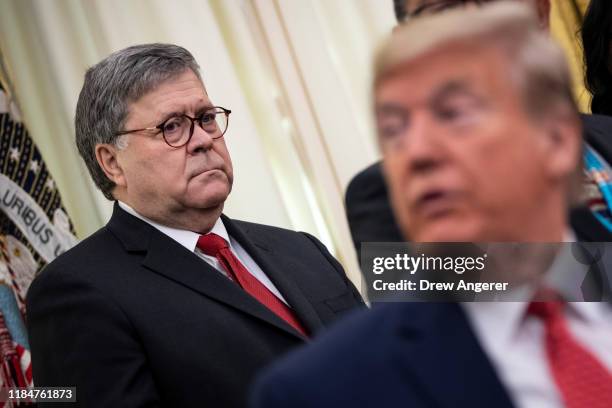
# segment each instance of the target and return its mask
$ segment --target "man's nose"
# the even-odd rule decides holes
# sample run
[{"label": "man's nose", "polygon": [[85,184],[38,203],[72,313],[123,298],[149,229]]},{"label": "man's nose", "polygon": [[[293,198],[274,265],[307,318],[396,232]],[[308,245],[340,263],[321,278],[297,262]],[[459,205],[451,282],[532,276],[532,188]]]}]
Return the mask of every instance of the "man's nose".
[{"label": "man's nose", "polygon": [[444,147],[443,146],[443,136],[440,128],[429,114],[424,113],[414,117],[410,131],[403,146],[405,156],[412,172],[426,172],[430,171],[439,165],[443,160]]},{"label": "man's nose", "polygon": [[201,150],[207,151],[212,147],[214,140],[211,134],[210,134],[203,129],[195,122],[193,125],[193,133],[191,138],[187,146],[188,147],[188,151],[192,153]]}]

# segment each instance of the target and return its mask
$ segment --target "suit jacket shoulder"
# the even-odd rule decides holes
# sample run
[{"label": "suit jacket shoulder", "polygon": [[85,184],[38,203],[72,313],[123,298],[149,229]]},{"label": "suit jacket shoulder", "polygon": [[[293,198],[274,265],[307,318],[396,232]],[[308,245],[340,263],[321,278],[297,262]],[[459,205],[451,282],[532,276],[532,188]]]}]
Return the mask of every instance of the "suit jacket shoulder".
[{"label": "suit jacket shoulder", "polygon": [[345,199],[347,218],[355,248],[359,251],[362,242],[400,242],[405,241],[397,226],[389,201],[387,187],[382,173],[381,162],[377,162],[357,174],[350,182],[346,191]]},{"label": "suit jacket shoulder", "polygon": [[[352,313],[331,330],[324,333],[314,342],[273,364],[260,375],[252,390],[251,401],[251,408],[277,408],[290,406],[297,408],[322,408],[360,406],[364,407],[385,406],[380,399],[370,394],[367,390],[382,389],[390,389],[388,370],[393,364],[386,352],[390,338],[386,335],[390,326],[394,326],[395,317],[383,313],[384,306],[362,313]],[[311,391],[314,387],[318,390],[315,394]]]},{"label": "suit jacket shoulder", "polygon": [[[374,308],[370,311],[357,312],[331,329],[314,342],[274,364],[259,377],[252,394],[252,408],[272,408],[289,406],[301,408],[329,408],[343,406],[378,407],[382,406],[439,407],[447,408],[461,406],[488,407],[512,407],[510,399],[470,327],[463,311],[458,304],[440,303],[391,303]],[[317,393],[311,392],[315,386]]]}]

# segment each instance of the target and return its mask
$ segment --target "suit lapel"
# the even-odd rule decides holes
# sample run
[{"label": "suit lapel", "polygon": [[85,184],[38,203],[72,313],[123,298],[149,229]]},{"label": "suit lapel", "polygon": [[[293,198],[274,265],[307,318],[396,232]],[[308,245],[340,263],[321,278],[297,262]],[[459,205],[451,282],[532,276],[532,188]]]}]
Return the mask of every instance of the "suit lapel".
[{"label": "suit lapel", "polygon": [[270,324],[298,338],[304,338],[279,317],[211,266],[181,245],[145,222],[127,213],[115,205],[113,215],[108,225],[115,236],[120,239],[128,252],[144,252],[144,257],[141,265],[154,272],[201,294]]},{"label": "suit lapel", "polygon": [[266,274],[285,298],[303,325],[307,328],[309,333],[314,333],[324,325],[312,305],[292,278],[293,274],[298,273],[300,266],[290,258],[276,252],[270,244],[266,242],[265,237],[250,231],[248,227],[242,228],[226,216],[222,215],[223,222],[230,236],[237,240],[240,244]]},{"label": "suit lapel", "polygon": [[398,332],[397,341],[393,348],[398,355],[397,359],[411,378],[415,378],[425,392],[442,408],[462,406],[481,406],[501,408],[509,408],[513,406],[507,392],[501,383],[493,367],[478,342],[470,327],[463,310],[457,303],[422,304],[423,308],[427,307],[428,312],[420,316],[414,316],[421,309],[408,304],[412,311],[399,310],[403,324]]}]

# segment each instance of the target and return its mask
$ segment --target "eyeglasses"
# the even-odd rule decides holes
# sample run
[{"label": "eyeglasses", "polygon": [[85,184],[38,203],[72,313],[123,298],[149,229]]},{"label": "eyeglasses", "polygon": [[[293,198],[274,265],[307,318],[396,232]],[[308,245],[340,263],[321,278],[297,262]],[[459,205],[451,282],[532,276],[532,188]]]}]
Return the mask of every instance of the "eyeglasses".
[{"label": "eyeglasses", "polygon": [[184,114],[170,117],[160,124],[154,127],[121,131],[115,134],[116,136],[143,131],[158,131],[154,134],[162,133],[165,142],[170,146],[176,148],[182,147],[188,143],[193,135],[195,122],[202,129],[210,135],[212,139],[217,139],[223,137],[228,127],[230,110],[222,107],[211,107],[198,116],[194,118]]},{"label": "eyeglasses", "polygon": [[428,15],[435,14],[442,11],[453,8],[470,4],[480,5],[489,2],[493,0],[443,0],[441,1],[436,1],[420,5],[420,6],[411,11],[407,11],[407,14],[403,21],[405,21],[411,18],[418,17],[424,15]]}]

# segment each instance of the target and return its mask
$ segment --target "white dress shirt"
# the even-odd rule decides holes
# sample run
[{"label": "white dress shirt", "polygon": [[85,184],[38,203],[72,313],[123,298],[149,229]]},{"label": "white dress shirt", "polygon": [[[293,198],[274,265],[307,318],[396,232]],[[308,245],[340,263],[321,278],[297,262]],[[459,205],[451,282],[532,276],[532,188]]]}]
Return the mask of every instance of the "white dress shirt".
[{"label": "white dress shirt", "polygon": [[[505,386],[515,406],[523,408],[560,408],[564,406],[560,393],[550,371],[545,344],[545,328],[541,318],[526,314],[528,302],[475,302],[462,304],[473,329],[482,347],[492,363],[501,381]],[[565,314],[571,334],[582,345],[612,372],[612,304],[605,302],[569,302]],[[568,280],[558,279],[559,271],[553,273],[548,272],[547,284],[562,293],[567,293],[573,288],[561,287],[554,283]],[[577,272],[578,279],[573,280],[578,284],[585,275]],[[522,288],[521,290],[533,294],[533,289]],[[568,270],[560,273],[573,273]],[[561,257],[562,253],[557,256],[556,261]],[[555,271],[556,262],[551,269]]]},{"label": "white dress shirt", "polygon": [[[151,225],[195,254],[214,268],[227,277],[227,273],[223,269],[216,257],[210,256],[203,253],[196,245],[201,234],[195,232],[168,227],[155,222],[139,214],[132,208],[128,205],[118,200],[119,206],[125,211]],[[221,218],[218,218],[210,232],[218,235],[226,240],[229,244],[229,248],[233,254],[237,257],[246,269],[250,273],[261,283],[265,286],[276,296],[286,304],[288,304],[276,287],[263,271],[240,244],[236,240],[229,236]]]}]

